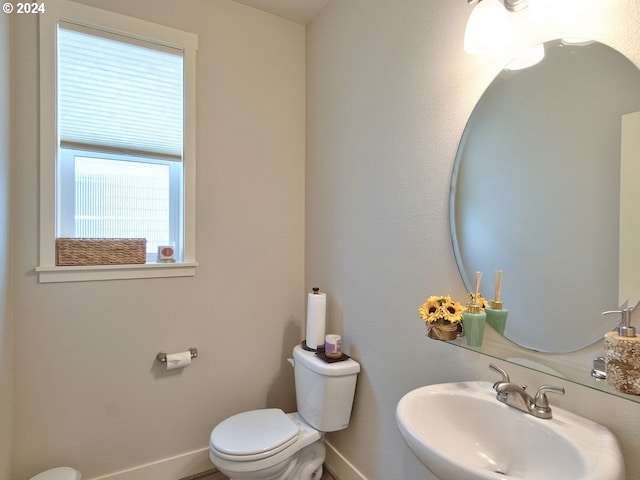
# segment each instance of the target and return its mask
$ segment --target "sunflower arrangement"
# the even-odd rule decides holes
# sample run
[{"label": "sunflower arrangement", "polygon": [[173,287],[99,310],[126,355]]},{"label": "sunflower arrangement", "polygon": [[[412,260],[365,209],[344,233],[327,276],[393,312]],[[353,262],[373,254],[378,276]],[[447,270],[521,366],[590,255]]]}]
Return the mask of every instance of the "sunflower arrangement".
[{"label": "sunflower arrangement", "polygon": [[449,295],[445,296],[430,296],[419,308],[419,313],[422,319],[428,324],[439,324],[448,325],[462,322],[463,312],[465,309],[459,302],[455,301]]}]

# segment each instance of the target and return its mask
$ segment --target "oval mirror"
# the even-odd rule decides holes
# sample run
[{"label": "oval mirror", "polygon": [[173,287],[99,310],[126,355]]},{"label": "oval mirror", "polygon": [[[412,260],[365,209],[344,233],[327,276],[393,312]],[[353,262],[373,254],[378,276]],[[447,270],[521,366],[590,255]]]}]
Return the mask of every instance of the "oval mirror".
[{"label": "oval mirror", "polygon": [[509,312],[504,335],[518,345],[538,351],[558,353],[574,351],[594,343],[618,323],[619,318],[603,317],[601,312],[619,307],[620,153],[621,115],[640,110],[640,70],[622,54],[602,43],[555,40],[543,44],[542,60],[532,66],[518,69],[504,68],[489,86],[472,112],[459,146],[452,176],[450,205],[451,229],[457,263],[467,289],[471,292],[476,270],[484,273],[482,293],[490,301],[493,297],[493,271],[503,270],[502,299]]}]

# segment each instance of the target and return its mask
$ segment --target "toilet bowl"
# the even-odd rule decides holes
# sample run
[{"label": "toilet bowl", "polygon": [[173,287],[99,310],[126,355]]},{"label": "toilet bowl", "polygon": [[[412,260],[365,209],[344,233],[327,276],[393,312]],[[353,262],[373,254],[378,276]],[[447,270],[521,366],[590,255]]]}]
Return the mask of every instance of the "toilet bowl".
[{"label": "toilet bowl", "polygon": [[348,427],[354,395],[356,380],[361,365],[351,359],[332,363],[327,363],[311,352],[295,346],[292,361],[294,367],[298,412],[287,413],[275,408],[249,411],[236,414],[219,423],[212,431],[210,437],[210,459],[218,469],[232,480],[320,480],[326,452],[324,441],[324,432],[340,430]]},{"label": "toilet bowl", "polygon": [[[262,479],[267,480],[285,479],[297,480],[311,477],[313,473],[318,472],[316,478],[320,479],[325,452],[321,433],[306,423],[298,413],[285,414],[281,409],[265,409],[245,412],[233,416],[220,423],[212,432],[210,439],[210,459],[219,470],[234,480]],[[309,471],[306,478],[302,470]]]},{"label": "toilet bowl", "polygon": [[45,471],[34,476],[29,480],[81,480],[81,475],[79,471],[70,467],[57,467]]}]

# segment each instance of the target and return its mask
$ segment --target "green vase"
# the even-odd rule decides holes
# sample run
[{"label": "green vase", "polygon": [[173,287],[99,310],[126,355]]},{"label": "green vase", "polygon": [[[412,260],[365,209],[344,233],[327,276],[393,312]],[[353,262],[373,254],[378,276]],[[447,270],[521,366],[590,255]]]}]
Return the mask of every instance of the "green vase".
[{"label": "green vase", "polygon": [[487,323],[493,327],[497,332],[503,335],[505,330],[507,319],[508,313],[508,309],[494,309],[490,307],[485,308],[486,315],[486,319]]},{"label": "green vase", "polygon": [[480,312],[476,313],[467,311],[463,312],[463,321],[465,341],[468,346],[478,347],[482,345],[483,338],[486,321],[486,313],[480,309]]}]

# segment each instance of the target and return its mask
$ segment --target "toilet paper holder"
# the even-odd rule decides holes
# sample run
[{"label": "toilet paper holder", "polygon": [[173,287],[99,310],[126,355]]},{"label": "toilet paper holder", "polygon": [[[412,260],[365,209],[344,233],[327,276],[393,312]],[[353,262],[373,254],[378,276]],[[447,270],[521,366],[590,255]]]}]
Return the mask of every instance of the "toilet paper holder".
[{"label": "toilet paper holder", "polygon": [[[159,352],[156,356],[157,361],[161,363],[166,364],[167,360],[167,353],[165,352]],[[189,351],[192,359],[197,358],[198,356],[198,352],[197,348],[192,347],[188,349],[190,350]]]}]

